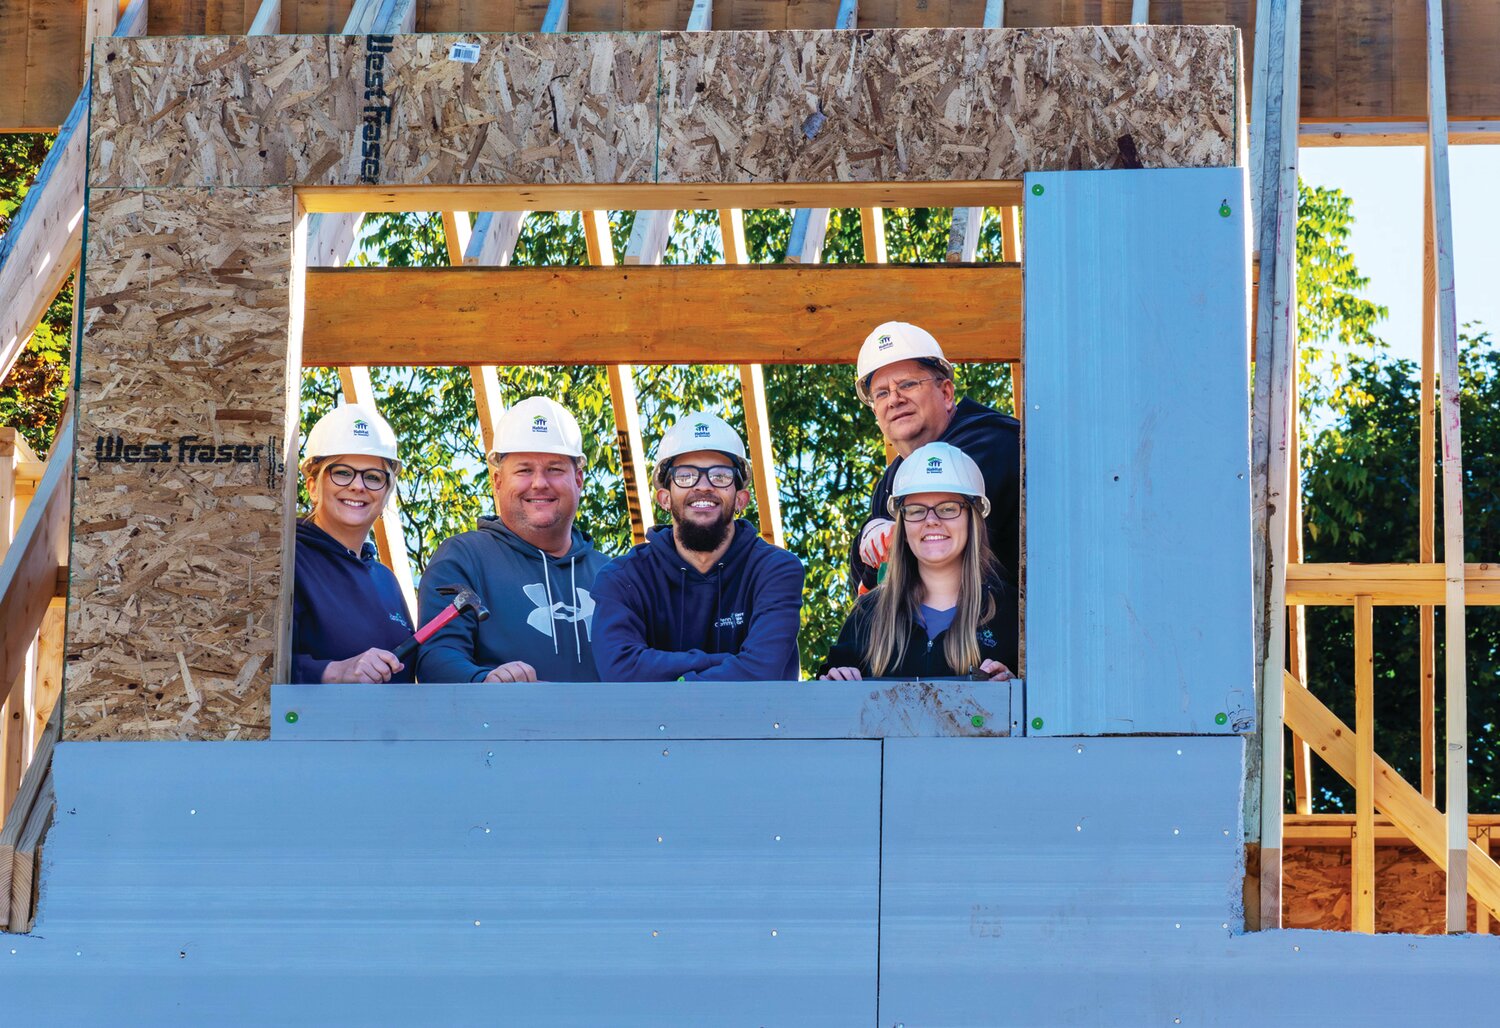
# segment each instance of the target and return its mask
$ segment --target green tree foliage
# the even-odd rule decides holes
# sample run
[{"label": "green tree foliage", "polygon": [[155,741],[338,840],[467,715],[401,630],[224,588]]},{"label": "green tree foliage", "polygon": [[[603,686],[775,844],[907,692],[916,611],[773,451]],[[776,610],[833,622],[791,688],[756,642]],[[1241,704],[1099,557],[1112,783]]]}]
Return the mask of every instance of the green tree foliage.
[{"label": "green tree foliage", "polygon": [[[73,316],[73,286],[71,277],[44,315],[27,347],[0,387],[0,424],[18,428],[33,448],[44,453],[50,446],[63,406],[70,377],[69,346]],[[48,133],[0,134],[0,237],[7,233],[56,135]]]},{"label": "green tree foliage", "polygon": [[[1350,359],[1348,387],[1362,398],[1313,436],[1304,459],[1306,559],[1311,562],[1415,562],[1419,524],[1419,373],[1413,362],[1377,355]],[[1494,497],[1500,494],[1500,354],[1487,334],[1471,327],[1460,343],[1466,562],[1491,560],[1500,548],[1500,525],[1493,516]],[[1376,748],[1411,784],[1420,782],[1420,715],[1418,621],[1416,608],[1376,607],[1374,639]],[[1493,607],[1468,607],[1466,619],[1469,735],[1469,804],[1474,812],[1500,811],[1500,691],[1500,611]],[[1350,607],[1308,607],[1308,687],[1348,723],[1354,723],[1353,616]],[[1326,767],[1314,772],[1322,809],[1353,810],[1353,792]],[[1443,794],[1443,611],[1436,615],[1438,796]],[[1442,561],[1442,504],[1437,504],[1434,530]],[[1427,473],[1440,474],[1441,454]]]},{"label": "green tree foliage", "polygon": [[[805,669],[820,664],[852,601],[846,571],[847,542],[867,513],[869,492],[884,467],[884,453],[873,417],[854,395],[851,366],[783,365],[765,369],[783,525],[788,548],[803,558],[808,570],[801,648]],[[378,368],[372,372],[379,403],[401,439],[407,466],[399,488],[409,554],[419,573],[438,544],[492,509],[467,368]],[[500,368],[504,404],[541,392],[561,400],[576,413],[584,430],[590,468],[579,521],[605,552],[619,553],[630,545],[630,527],[623,491],[607,375],[602,367]],[[646,455],[679,415],[700,407],[715,410],[744,432],[739,380],[733,368],[718,365],[640,366],[635,371]],[[439,266],[448,263],[439,220],[433,215],[401,214],[367,218],[356,263],[384,266]],[[512,262],[520,266],[573,265],[588,261],[577,214],[536,214],[526,217]],[[945,255],[951,211],[893,209],[886,212],[887,248],[892,262],[942,261]],[[716,211],[678,211],[665,259],[669,263],[705,263],[722,259]],[[772,263],[784,259],[792,221],[789,211],[746,211],[745,229],[751,261]],[[858,210],[832,211],[823,256],[829,264],[864,260]],[[1004,365],[972,365],[961,370],[960,386],[969,395],[1007,411],[1010,406],[1009,372]],[[311,368],[304,377],[303,432],[339,399],[338,378],[332,371]],[[994,211],[981,235],[981,259],[998,261],[1002,244]],[[633,212],[612,212],[611,227],[616,254],[623,253],[633,224]],[[847,340],[851,361],[862,339]],[[759,518],[753,503],[746,516]]]}]

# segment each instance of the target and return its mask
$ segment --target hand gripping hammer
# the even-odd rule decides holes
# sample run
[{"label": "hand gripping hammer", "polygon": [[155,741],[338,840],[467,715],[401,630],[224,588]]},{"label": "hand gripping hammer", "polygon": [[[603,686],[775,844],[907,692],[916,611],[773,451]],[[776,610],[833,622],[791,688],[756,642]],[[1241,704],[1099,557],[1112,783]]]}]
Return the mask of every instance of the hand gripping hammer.
[{"label": "hand gripping hammer", "polygon": [[440,629],[463,613],[472,613],[478,623],[488,619],[489,612],[478,596],[469,589],[456,586],[443,586],[436,589],[439,594],[454,596],[452,602],[430,621],[418,629],[412,637],[393,651],[395,657],[404,663],[410,655]]}]

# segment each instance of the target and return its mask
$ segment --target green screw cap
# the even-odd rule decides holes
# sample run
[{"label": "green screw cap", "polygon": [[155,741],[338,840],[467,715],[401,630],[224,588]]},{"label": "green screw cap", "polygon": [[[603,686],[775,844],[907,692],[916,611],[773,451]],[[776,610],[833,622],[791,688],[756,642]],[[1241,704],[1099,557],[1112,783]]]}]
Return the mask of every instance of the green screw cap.
[{"label": "green screw cap", "polygon": [[1035,730],[1039,730],[1043,728],[1044,722],[1041,717],[1034,717],[1031,721],[1031,727]]},{"label": "green screw cap", "polygon": [[975,715],[970,718],[971,725],[976,728],[981,728],[984,726],[985,720],[983,716],[979,715]]},{"label": "green screw cap", "polygon": [[1228,722],[1227,714],[1220,712],[1215,715],[1214,721],[1218,725],[1224,725]]},{"label": "green screw cap", "polygon": [[1045,191],[1044,187],[1040,184],[1034,184],[1031,188],[1032,195],[1037,196],[1041,196]]},{"label": "green screw cap", "polygon": [[289,724],[294,724],[298,722],[299,716],[296,711],[287,711],[285,715],[285,721]]},{"label": "green screw cap", "polygon": [[1227,218],[1231,216],[1232,212],[1232,208],[1227,203],[1223,203],[1219,208],[1219,213],[1221,217]]}]

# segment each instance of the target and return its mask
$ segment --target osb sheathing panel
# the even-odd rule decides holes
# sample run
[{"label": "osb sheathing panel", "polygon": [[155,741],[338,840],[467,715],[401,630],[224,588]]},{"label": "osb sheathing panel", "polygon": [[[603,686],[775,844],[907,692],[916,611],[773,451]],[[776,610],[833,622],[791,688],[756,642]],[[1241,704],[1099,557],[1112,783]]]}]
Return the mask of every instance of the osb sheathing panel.
[{"label": "osb sheathing panel", "polygon": [[[1348,930],[1351,925],[1351,852],[1349,846],[1288,846],[1283,852],[1283,923],[1286,928]],[[1376,931],[1442,935],[1445,930],[1445,878],[1440,868],[1413,846],[1380,846],[1376,852]],[[1475,903],[1469,900],[1468,930],[1475,929]]]},{"label": "osb sheathing panel", "polygon": [[284,465],[288,391],[289,246],[294,200],[290,190],[95,190],[89,199],[85,338],[80,356],[78,452],[69,613],[66,735],[76,739],[265,737],[281,595]]},{"label": "osb sheathing panel", "polygon": [[1072,30],[897,30],[850,33],[670,33],[664,35],[660,177],[686,182],[984,180],[1017,178],[1026,171],[1142,167],[1214,167],[1234,164],[1237,34],[1230,28],[1149,29],[1119,27]]},{"label": "osb sheathing panel", "polygon": [[[275,37],[117,40],[95,50],[91,185],[208,186],[507,183],[650,182],[654,167],[658,35],[652,34],[593,35],[401,36],[388,45],[376,37]],[[449,48],[456,39],[483,39],[477,63],[449,60]]]},{"label": "osb sheathing panel", "polygon": [[[902,181],[1012,179],[1025,171],[1087,168],[1225,166],[1234,162],[1238,35],[1230,28],[1115,27],[1104,29],[702,33],[397,37],[385,54],[377,37],[288,37],[117,40],[95,49],[91,184],[118,186],[578,183]],[[460,37],[480,41],[477,64],[449,60],[449,45]],[[374,164],[366,136],[380,136]]]}]

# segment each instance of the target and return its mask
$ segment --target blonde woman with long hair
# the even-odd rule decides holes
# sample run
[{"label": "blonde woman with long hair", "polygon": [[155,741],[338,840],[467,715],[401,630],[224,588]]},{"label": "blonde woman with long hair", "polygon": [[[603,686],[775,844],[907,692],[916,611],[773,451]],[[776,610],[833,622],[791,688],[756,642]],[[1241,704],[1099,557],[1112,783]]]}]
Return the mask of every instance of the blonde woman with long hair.
[{"label": "blonde woman with long hair", "polygon": [[904,461],[895,478],[889,511],[896,522],[884,581],[856,603],[818,676],[838,680],[967,676],[998,680],[1010,678],[1018,650],[1017,591],[999,574],[984,525],[988,509],[983,477],[974,461],[952,445],[939,442],[920,447]]}]

